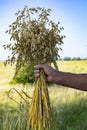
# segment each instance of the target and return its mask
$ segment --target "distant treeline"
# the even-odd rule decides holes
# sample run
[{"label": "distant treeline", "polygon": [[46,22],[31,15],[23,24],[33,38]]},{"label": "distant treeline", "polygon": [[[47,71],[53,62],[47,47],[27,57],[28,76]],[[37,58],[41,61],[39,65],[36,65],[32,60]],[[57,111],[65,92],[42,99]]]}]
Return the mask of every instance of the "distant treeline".
[{"label": "distant treeline", "polygon": [[58,60],[67,60],[65,61],[74,60],[87,60],[87,58],[74,57],[73,58],[69,57],[65,57],[63,58],[58,58]]},{"label": "distant treeline", "polygon": [[[65,57],[61,58],[62,57],[55,58],[55,60],[62,60],[66,61],[73,60],[87,60],[87,58],[74,57],[67,57],[69,56]],[[4,62],[6,60],[0,60],[0,62]]]}]

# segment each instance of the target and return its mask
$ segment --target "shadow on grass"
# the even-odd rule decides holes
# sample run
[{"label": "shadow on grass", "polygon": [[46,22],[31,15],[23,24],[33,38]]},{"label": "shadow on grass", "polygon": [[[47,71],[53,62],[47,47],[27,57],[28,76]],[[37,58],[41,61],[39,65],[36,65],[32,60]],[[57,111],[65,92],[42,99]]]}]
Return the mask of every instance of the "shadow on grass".
[{"label": "shadow on grass", "polygon": [[78,102],[76,101],[69,103],[68,102],[57,106],[56,107],[52,107],[52,111],[55,119],[58,125],[59,130],[87,130],[87,98],[81,98]]},{"label": "shadow on grass", "polygon": [[0,104],[0,130],[26,130],[26,124],[27,120],[26,122],[27,119],[26,114],[27,116],[26,110],[22,111],[23,110],[18,107],[11,106],[2,104]]},{"label": "shadow on grass", "polygon": [[[87,130],[87,98],[85,97],[81,98],[77,99],[79,100],[73,100],[72,102],[68,102],[68,99],[67,102],[63,103],[62,102],[58,104],[54,107],[52,107],[52,110],[54,119],[56,122],[58,126],[58,130]],[[0,105],[0,130],[18,130],[18,126],[21,130],[26,130],[27,115],[27,111],[25,106],[20,112],[20,108],[12,106],[1,104]],[[54,130],[53,124],[52,122],[51,130]]]}]

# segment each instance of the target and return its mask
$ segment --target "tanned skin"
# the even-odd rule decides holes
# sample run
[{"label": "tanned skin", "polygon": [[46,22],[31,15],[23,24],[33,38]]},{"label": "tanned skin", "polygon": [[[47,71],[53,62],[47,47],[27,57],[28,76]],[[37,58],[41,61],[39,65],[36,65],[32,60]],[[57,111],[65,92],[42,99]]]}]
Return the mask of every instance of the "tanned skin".
[{"label": "tanned skin", "polygon": [[35,66],[34,65],[35,72],[34,70],[35,75],[35,79],[36,78],[40,76],[40,73],[39,73],[41,69],[43,69],[47,77],[48,82],[54,83],[60,85],[76,89],[84,91],[87,91],[87,73],[85,73],[81,74],[83,73],[79,74],[81,73],[77,74],[65,72],[57,71],[48,65],[46,64],[40,64]]}]

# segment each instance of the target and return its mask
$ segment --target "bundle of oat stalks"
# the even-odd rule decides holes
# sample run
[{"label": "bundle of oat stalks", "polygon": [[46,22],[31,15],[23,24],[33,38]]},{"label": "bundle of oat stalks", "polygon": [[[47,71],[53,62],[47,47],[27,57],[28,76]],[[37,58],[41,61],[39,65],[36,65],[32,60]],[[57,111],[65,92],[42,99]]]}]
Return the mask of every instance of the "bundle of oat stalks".
[{"label": "bundle of oat stalks", "polygon": [[46,82],[44,75],[44,74],[41,70],[41,74],[39,78],[37,79],[34,92],[33,97],[32,103],[30,109],[28,117],[29,117],[28,122],[28,129],[30,130],[30,128],[33,130],[50,130],[50,124],[52,120],[51,110],[49,96],[47,87]]},{"label": "bundle of oat stalks", "polygon": [[[5,50],[6,49],[10,49],[12,52],[11,56],[6,60],[5,64],[9,63],[14,64],[12,63],[16,63],[16,67],[15,76],[16,76],[23,65],[26,64],[27,66],[26,70],[30,69],[29,68],[29,66],[38,64],[43,63],[51,65],[51,63],[54,63],[55,68],[57,68],[56,60],[59,56],[58,53],[60,49],[61,51],[61,45],[63,42],[64,35],[61,35],[61,31],[63,28],[64,27],[59,27],[60,22],[56,23],[55,23],[51,20],[49,20],[51,9],[46,9],[38,7],[36,8],[28,8],[26,5],[23,10],[19,10],[16,14],[17,18],[16,19],[9,27],[10,29],[5,32],[8,33],[11,35],[10,40],[15,41],[11,44],[4,45]],[[41,70],[40,76],[37,80],[35,86],[35,88],[32,101],[31,106],[29,109],[28,119],[28,123],[27,130],[50,130],[50,126],[52,119],[52,115],[51,110],[49,97],[48,90],[46,82],[46,78],[43,71]],[[54,125],[55,129],[54,127],[55,130],[57,129]]]}]

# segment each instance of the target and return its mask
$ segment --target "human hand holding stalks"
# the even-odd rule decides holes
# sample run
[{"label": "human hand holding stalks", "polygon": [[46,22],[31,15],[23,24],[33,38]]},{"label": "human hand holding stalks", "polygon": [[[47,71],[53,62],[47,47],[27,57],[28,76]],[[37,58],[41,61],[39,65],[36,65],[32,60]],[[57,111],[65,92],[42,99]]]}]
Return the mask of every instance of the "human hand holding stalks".
[{"label": "human hand holding stalks", "polygon": [[34,69],[34,72],[35,78],[38,78],[40,75],[40,70],[43,69],[46,76],[47,81],[50,82],[55,82],[56,80],[57,75],[58,77],[58,71],[57,71],[48,65],[46,64],[41,64],[34,66],[35,71]]}]

